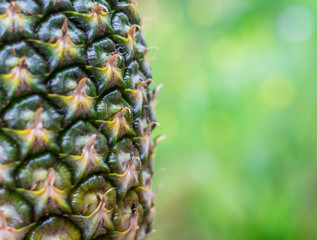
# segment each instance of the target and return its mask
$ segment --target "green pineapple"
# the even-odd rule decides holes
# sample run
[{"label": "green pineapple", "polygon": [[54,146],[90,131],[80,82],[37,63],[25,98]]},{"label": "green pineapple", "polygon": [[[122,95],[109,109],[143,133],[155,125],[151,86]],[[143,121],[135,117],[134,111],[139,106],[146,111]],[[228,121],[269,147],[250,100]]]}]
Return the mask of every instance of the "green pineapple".
[{"label": "green pineapple", "polygon": [[153,171],[153,160],[157,141],[152,142],[151,133],[155,123],[154,100],[158,89],[150,91],[149,86],[153,81],[146,56],[147,50],[140,26],[140,20],[136,10],[136,3],[132,0],[22,0],[10,1],[0,0],[0,183],[0,240],[27,239],[31,240],[64,239],[84,240],[97,239],[122,240],[145,239],[151,232],[151,224],[154,212],[154,195],[151,190]]}]

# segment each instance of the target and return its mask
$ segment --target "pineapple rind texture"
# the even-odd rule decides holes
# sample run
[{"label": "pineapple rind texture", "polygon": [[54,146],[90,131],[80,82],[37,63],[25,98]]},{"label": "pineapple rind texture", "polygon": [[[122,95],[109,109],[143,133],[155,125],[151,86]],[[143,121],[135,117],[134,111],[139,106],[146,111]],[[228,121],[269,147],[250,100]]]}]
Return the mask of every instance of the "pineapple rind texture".
[{"label": "pineapple rind texture", "polygon": [[154,83],[146,55],[148,51],[140,26],[140,19],[137,13],[135,0],[0,0],[0,240],[80,239],[143,240],[152,232],[151,225],[154,213],[154,195],[151,190],[154,167],[153,162],[157,141],[151,141],[151,132],[156,125],[155,112],[155,97],[159,88],[151,91],[149,85]]}]

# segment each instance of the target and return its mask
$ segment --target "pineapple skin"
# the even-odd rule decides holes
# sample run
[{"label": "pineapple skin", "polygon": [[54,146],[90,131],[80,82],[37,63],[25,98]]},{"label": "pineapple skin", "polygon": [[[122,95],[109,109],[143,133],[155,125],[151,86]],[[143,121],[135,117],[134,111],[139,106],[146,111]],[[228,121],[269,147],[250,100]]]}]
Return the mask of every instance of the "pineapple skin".
[{"label": "pineapple skin", "polygon": [[149,85],[153,84],[149,63],[146,56],[148,50],[140,27],[140,21],[134,0],[22,0],[10,1],[0,0],[0,240],[79,239],[139,240],[146,239],[151,232],[151,225],[154,213],[154,195],[151,190],[153,171],[153,161],[158,140],[151,141],[151,132],[156,125],[155,106],[155,97],[160,87],[150,91]]}]

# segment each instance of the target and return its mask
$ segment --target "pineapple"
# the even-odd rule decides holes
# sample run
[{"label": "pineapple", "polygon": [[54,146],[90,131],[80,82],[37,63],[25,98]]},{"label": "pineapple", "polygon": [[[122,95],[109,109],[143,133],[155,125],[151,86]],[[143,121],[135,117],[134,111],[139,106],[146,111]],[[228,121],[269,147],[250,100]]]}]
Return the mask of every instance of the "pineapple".
[{"label": "pineapple", "polygon": [[136,11],[136,2],[132,0],[20,0],[12,1],[0,0],[0,182],[0,240],[22,239],[35,240],[59,239],[80,240],[101,239],[122,240],[145,239],[151,232],[151,224],[154,212],[154,195],[151,190],[153,171],[153,159],[157,142],[151,140],[151,133],[156,124],[154,108],[158,88],[152,91],[148,88],[152,81],[148,61],[146,57],[147,50],[140,26],[140,19]]}]

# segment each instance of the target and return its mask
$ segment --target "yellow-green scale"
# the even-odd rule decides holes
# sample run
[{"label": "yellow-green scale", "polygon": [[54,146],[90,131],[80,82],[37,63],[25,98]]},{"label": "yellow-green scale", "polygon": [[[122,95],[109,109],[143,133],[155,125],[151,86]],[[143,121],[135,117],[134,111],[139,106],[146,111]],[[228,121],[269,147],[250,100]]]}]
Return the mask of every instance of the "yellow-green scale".
[{"label": "yellow-green scale", "polygon": [[95,239],[145,239],[150,232],[154,209],[154,197],[151,191],[153,171],[153,160],[156,144],[151,141],[151,132],[155,121],[154,104],[155,90],[150,92],[151,74],[146,57],[147,50],[140,26],[140,20],[136,12],[136,3],[132,0],[22,0],[10,1],[0,0],[0,216],[0,240],[19,239],[82,239],[86,240]]}]

